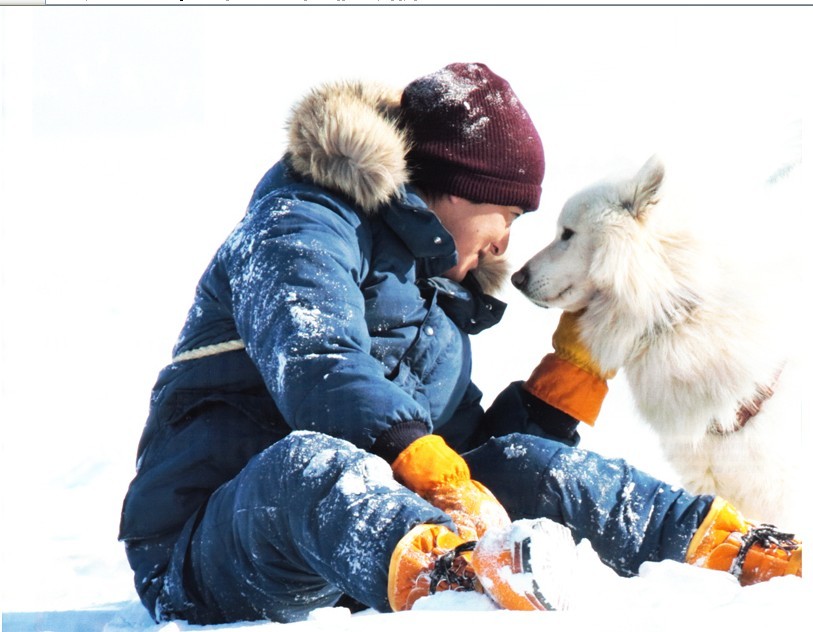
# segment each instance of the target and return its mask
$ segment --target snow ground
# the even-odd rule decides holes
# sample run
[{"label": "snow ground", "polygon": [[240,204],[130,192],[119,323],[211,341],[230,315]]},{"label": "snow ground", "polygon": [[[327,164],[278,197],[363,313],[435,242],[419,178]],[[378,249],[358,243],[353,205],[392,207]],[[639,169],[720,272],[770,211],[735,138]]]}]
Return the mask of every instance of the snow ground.
[{"label": "snow ground", "polygon": [[[152,625],[137,602],[121,545],[115,540],[120,502],[130,478],[151,384],[168,357],[198,277],[219,242],[239,218],[255,183],[285,144],[282,123],[292,102],[314,83],[335,77],[362,76],[401,84],[452,61],[478,60],[509,78],[540,129],[549,162],[541,210],[518,223],[511,242],[518,263],[550,239],[557,210],[570,192],[607,173],[635,167],[654,151],[673,155],[722,183],[764,179],[802,157],[802,124],[810,105],[807,77],[809,7],[591,7],[431,7],[399,13],[396,38],[391,14],[362,7],[303,10],[291,7],[215,8],[4,8],[0,9],[0,288],[5,299],[0,313],[1,507],[2,628],[8,632],[35,630],[123,632],[193,630],[185,624]],[[308,622],[286,625],[292,632],[388,630],[410,632],[417,626],[503,626],[515,629],[674,629],[793,624],[811,620],[808,580],[782,579],[742,590],[723,575],[672,564],[647,565],[640,578],[624,580],[608,574],[585,552],[580,603],[576,612],[537,614],[482,611],[483,599],[441,596],[426,601],[425,610],[389,616],[318,610]],[[506,323],[475,338],[476,380],[489,400],[507,380],[523,378],[546,350],[556,315],[533,308],[509,290]],[[674,481],[651,433],[637,420],[621,377],[616,379],[596,429],[586,429],[583,445],[609,456],[623,456],[650,473]],[[745,214],[741,208],[723,210],[718,226],[750,224],[786,257],[779,276],[791,300],[799,295],[788,273],[807,265],[808,207],[795,197],[792,204]],[[331,55],[302,53],[302,45],[328,41]],[[280,628],[267,623],[214,627],[231,630]],[[412,40],[429,23],[444,35]]]}]

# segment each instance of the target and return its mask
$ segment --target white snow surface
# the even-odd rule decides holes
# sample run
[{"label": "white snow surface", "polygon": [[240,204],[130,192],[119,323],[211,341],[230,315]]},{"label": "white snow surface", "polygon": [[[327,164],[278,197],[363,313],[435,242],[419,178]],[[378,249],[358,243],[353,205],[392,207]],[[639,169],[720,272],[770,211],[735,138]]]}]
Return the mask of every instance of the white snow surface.
[{"label": "white snow surface", "polygon": [[[571,192],[606,175],[634,169],[653,153],[696,177],[698,193],[725,195],[765,181],[773,182],[769,204],[719,205],[719,215],[695,219],[699,232],[719,234],[768,277],[780,296],[776,311],[804,315],[808,290],[810,203],[788,183],[812,180],[802,157],[803,123],[810,113],[811,7],[424,7],[417,9],[258,7],[120,7],[0,8],[0,414],[0,529],[0,603],[3,630],[142,632],[199,629],[181,622],[154,625],[138,602],[122,546],[116,539],[121,501],[133,473],[136,447],[146,415],[149,391],[186,317],[197,280],[217,247],[241,217],[255,183],[285,148],[284,121],[291,105],[313,84],[341,77],[380,80],[400,85],[453,61],[481,61],[508,79],[538,127],[546,149],[547,169],[540,210],[518,221],[512,233],[511,258],[518,265],[551,239],[558,210]],[[588,543],[581,543],[571,579],[576,587],[568,612],[528,613],[497,611],[484,595],[446,593],[421,601],[413,612],[393,614],[324,609],[299,624],[235,623],[211,630],[289,630],[293,632],[439,629],[592,630],[796,629],[811,621],[810,581],[787,577],[743,589],[728,575],[670,562],[643,565],[639,577],[622,579],[598,562]],[[504,290],[509,309],[502,325],[474,337],[475,379],[489,403],[508,381],[524,378],[547,350],[558,313],[536,309],[511,289]],[[636,416],[621,373],[613,382],[597,426],[583,429],[583,447],[628,461],[670,483],[679,484],[650,431]],[[805,328],[788,333],[808,358],[810,347]],[[779,525],[803,535],[810,532],[810,515],[799,525]],[[810,481],[812,458],[799,471]]]}]

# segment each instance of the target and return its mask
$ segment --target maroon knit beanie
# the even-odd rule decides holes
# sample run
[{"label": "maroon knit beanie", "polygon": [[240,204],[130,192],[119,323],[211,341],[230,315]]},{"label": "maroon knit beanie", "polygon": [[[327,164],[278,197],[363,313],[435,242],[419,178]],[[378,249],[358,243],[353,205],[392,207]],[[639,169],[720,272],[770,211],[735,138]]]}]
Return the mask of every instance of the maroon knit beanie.
[{"label": "maroon knit beanie", "polygon": [[413,81],[404,90],[401,101],[401,121],[409,136],[411,147],[407,156],[412,181],[418,186],[424,185],[428,191],[457,195],[470,201],[520,207],[526,211],[538,208],[545,165],[543,148],[539,135],[528,114],[506,80],[493,73],[486,65],[477,63],[453,63],[436,72]]}]

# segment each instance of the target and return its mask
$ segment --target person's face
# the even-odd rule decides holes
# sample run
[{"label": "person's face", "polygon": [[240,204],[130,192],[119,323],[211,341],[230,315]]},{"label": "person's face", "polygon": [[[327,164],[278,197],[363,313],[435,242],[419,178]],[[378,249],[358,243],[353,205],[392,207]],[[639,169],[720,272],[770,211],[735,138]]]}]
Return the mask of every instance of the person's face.
[{"label": "person's face", "polygon": [[458,264],[444,273],[446,277],[459,282],[463,280],[467,273],[477,268],[482,259],[488,256],[498,256],[504,254],[508,246],[510,230],[513,221],[524,212],[520,207],[506,206],[484,203],[475,203],[456,196],[448,195],[433,201],[431,207],[449,233],[453,237],[458,255]]}]

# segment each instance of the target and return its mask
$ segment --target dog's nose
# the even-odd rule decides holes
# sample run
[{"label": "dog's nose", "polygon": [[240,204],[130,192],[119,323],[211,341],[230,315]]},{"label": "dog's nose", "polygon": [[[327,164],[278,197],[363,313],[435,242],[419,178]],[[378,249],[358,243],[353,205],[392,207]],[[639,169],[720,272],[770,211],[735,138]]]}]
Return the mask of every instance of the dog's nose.
[{"label": "dog's nose", "polygon": [[511,281],[514,286],[521,291],[524,291],[527,285],[528,281],[528,275],[525,268],[523,267],[511,276]]}]

